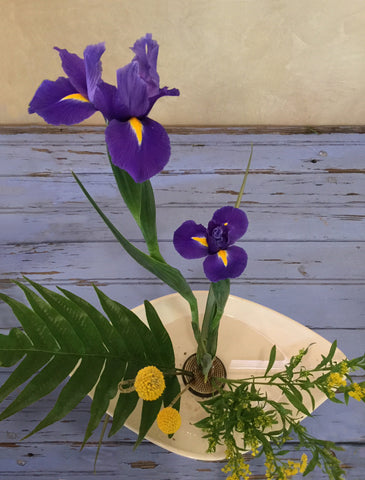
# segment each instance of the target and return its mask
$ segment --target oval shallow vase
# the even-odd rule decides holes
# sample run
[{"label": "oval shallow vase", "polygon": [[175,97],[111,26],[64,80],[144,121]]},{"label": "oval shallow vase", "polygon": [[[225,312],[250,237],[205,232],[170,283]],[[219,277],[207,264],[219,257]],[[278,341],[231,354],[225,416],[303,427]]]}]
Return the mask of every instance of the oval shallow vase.
[{"label": "oval shallow vase", "polygon": [[[256,303],[230,295],[220,325],[217,355],[225,366],[228,378],[245,378],[254,375],[261,375],[265,372],[272,346],[276,344],[277,352],[276,361],[273,367],[273,372],[282,370],[291,356],[297,354],[300,349],[312,345],[303,362],[306,367],[310,368],[318,364],[324,355],[328,353],[331,343],[316,333],[291,319],[273,310]],[[191,458],[208,461],[221,460],[225,458],[225,446],[218,446],[215,453],[207,453],[208,441],[202,437],[202,431],[193,425],[206,415],[199,402],[203,400],[187,390],[181,398],[181,406],[180,410],[182,421],[180,429],[170,438],[159,430],[155,422],[146,437],[149,441],[170,451]],[[187,358],[196,352],[196,344],[192,331],[189,304],[178,294],[171,294],[154,300],[151,302],[156,309],[170,336],[175,350],[176,367],[181,369]],[[137,434],[139,428],[141,408],[141,401],[124,425]],[[204,291],[194,291],[198,304],[200,318],[202,319],[208,292]],[[265,389],[274,401],[283,399],[280,392],[274,387]],[[321,392],[316,390],[313,393],[317,408],[327,397]],[[132,309],[146,324],[144,304]],[[340,361],[346,356],[338,349],[335,355],[335,360]],[[108,413],[113,416],[115,401],[111,401]],[[306,407],[312,412],[310,400]]]}]

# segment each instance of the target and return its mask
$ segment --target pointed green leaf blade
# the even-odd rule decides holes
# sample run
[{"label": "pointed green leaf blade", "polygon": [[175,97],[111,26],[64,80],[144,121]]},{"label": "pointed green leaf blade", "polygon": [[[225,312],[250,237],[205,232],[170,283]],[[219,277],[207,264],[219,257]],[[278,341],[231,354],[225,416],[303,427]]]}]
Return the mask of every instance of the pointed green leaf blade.
[{"label": "pointed green leaf blade", "polygon": [[[133,391],[129,393],[120,393],[118,399],[113,415],[113,422],[111,428],[109,432],[109,438],[122,428],[125,422],[136,406],[139,398],[137,392]],[[131,363],[127,365],[127,367],[123,379],[128,380],[134,380],[139,369],[136,365]]]},{"label": "pointed green leaf blade", "polygon": [[127,351],[124,340],[117,330],[113,326],[107,318],[103,315],[92,305],[80,297],[65,289],[58,287],[60,291],[85,312],[92,321],[99,332],[100,336],[110,353],[120,356],[120,358],[127,358]]},{"label": "pointed green leaf blade", "polygon": [[268,365],[264,374],[265,378],[267,376],[274,364],[276,357],[276,345],[273,345],[273,347],[271,349],[268,364]]},{"label": "pointed green leaf blade", "polygon": [[0,293],[0,298],[10,306],[15,316],[23,327],[25,332],[32,342],[40,346],[45,346],[58,349],[58,345],[48,328],[40,317],[28,307],[22,303],[4,294]]},{"label": "pointed green leaf blade", "polygon": [[65,297],[35,282],[28,280],[31,284],[42,296],[70,325],[84,346],[86,351],[96,353],[106,353],[106,349],[104,347],[99,333],[94,324],[86,314],[75,304]]},{"label": "pointed green leaf blade", "polygon": [[63,418],[80,403],[83,398],[89,393],[96,383],[104,364],[104,358],[90,357],[88,358],[83,358],[77,368],[68,381],[62,390],[53,408],[48,414],[25,438],[29,437],[38,431],[50,425]]},{"label": "pointed green leaf blade", "polygon": [[152,401],[143,401],[142,411],[140,424],[139,429],[138,437],[134,447],[135,450],[141,442],[145,437],[155,420],[160,410],[162,402],[162,396],[156,400]]},{"label": "pointed green leaf blade", "polygon": [[113,422],[110,430],[108,436],[111,437],[121,429],[124,425],[126,421],[135,408],[139,399],[137,392],[132,392],[128,393],[120,393],[118,400],[113,416]]},{"label": "pointed green leaf blade", "polygon": [[[171,376],[173,377],[167,377],[165,378],[166,388],[163,394],[163,402],[165,407],[170,406],[171,403],[177,398],[181,391],[180,383],[179,382],[176,376]],[[177,410],[179,411],[180,407],[180,398],[178,398],[175,403],[171,406]]]},{"label": "pointed green leaf blade", "polygon": [[90,419],[85,434],[83,445],[89,439],[93,432],[98,426],[102,418],[106,412],[109,406],[110,400],[114,398],[118,391],[118,384],[123,377],[127,363],[112,359],[107,359],[104,368],[93,395],[93,399],[90,412]]},{"label": "pointed green leaf blade", "polygon": [[194,305],[196,300],[189,286],[179,270],[167,264],[150,257],[130,243],[119,231],[106,216],[99,207],[78,178],[76,174],[72,174],[87,198],[106,224],[118,241],[130,256],[142,266],[162,280],[165,283],[178,292],[186,299],[187,299],[190,305]]},{"label": "pointed green leaf blade", "polygon": [[118,332],[123,333],[123,337],[129,340],[126,346],[132,358],[139,361],[144,364],[149,363],[153,354],[153,348],[150,343],[153,339],[148,329],[134,313],[119,303],[106,296],[102,291],[95,287],[98,296],[103,309]]},{"label": "pointed green leaf blade", "polygon": [[8,335],[0,334],[0,366],[7,367],[13,366],[15,364],[27,353],[31,351],[33,347],[29,339],[23,332],[16,328],[10,330]]},{"label": "pointed green leaf blade", "polygon": [[78,360],[77,356],[66,356],[61,358],[54,358],[31,380],[16,398],[0,415],[0,421],[14,414],[42,398],[54,390],[70,373],[75,366]]},{"label": "pointed green leaf blade", "polygon": [[162,361],[162,365],[165,367],[175,368],[175,358],[173,346],[171,340],[167,331],[159,317],[157,312],[150,302],[146,301],[144,303],[146,314],[147,320],[152,334],[155,340],[157,346],[158,352]]},{"label": "pointed green leaf blade", "polygon": [[11,374],[9,378],[1,385],[0,390],[0,403],[10,394],[17,388],[24,383],[40,369],[52,358],[52,354],[46,353],[29,353]]},{"label": "pointed green leaf blade", "polygon": [[83,343],[72,328],[69,322],[44,300],[40,297],[32,290],[23,284],[19,283],[19,287],[24,291],[25,295],[33,310],[42,319],[57,342],[64,352],[67,352],[71,353],[84,351]]}]

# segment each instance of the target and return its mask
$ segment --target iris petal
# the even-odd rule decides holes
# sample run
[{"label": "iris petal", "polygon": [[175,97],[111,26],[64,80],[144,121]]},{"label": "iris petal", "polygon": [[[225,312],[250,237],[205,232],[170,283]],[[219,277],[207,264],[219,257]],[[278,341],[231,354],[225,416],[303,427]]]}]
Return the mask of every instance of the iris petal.
[{"label": "iris petal", "polygon": [[174,246],[178,253],[185,258],[190,259],[200,258],[205,257],[208,253],[208,246],[203,243],[206,242],[206,229],[202,224],[197,224],[191,220],[186,221],[175,231],[173,239]]},{"label": "iris petal", "polygon": [[36,113],[42,117],[47,123],[55,125],[71,125],[79,123],[92,115],[96,111],[94,107],[91,103],[74,99],[76,98],[64,99],[70,95],[77,94],[71,82],[65,78],[61,77],[54,81],[44,80],[37,90],[29,106],[29,113]]},{"label": "iris petal", "polygon": [[84,97],[88,97],[85,67],[84,60],[79,57],[78,55],[70,53],[65,49],[61,49],[57,47],[53,47],[58,51],[62,62],[62,67],[64,71],[68,77],[75,90],[79,93],[81,93]]},{"label": "iris petal", "polygon": [[136,182],[141,183],[149,179],[161,171],[169,160],[170,152],[170,144],[168,135],[162,126],[158,123],[148,118],[138,120],[142,123],[142,141],[139,142],[136,134],[129,122],[123,122],[113,119],[107,127],[105,132],[106,140],[113,164],[128,172]]},{"label": "iris petal", "polygon": [[99,44],[87,46],[84,52],[84,56],[86,79],[88,97],[91,102],[93,102],[96,89],[101,79],[102,68],[100,59],[105,50],[105,43],[99,43]]},{"label": "iris petal", "polygon": [[[247,230],[248,226],[248,221],[246,213],[239,209],[229,206],[225,206],[216,211],[213,216],[212,221],[211,219],[212,224],[218,224],[222,225],[227,226],[228,234],[228,241],[229,245],[231,245],[241,238]],[[209,231],[209,225],[208,228]]]},{"label": "iris petal", "polygon": [[158,43],[152,39],[152,34],[146,34],[145,36],[137,40],[131,49],[135,54],[133,61],[138,62],[139,66],[139,75],[147,83],[147,92],[149,97],[156,96],[159,92],[159,76],[157,72],[157,60],[159,48]]},{"label": "iris petal", "polygon": [[231,246],[225,251],[227,255],[220,255],[218,251],[216,254],[208,255],[203,264],[205,274],[211,282],[217,282],[224,279],[235,278],[241,275],[247,265],[247,254],[245,250],[237,246]]},{"label": "iris petal", "polygon": [[97,110],[100,110],[105,118],[109,121],[116,118],[122,121],[127,121],[130,117],[128,110],[126,106],[121,104],[118,100],[118,92],[116,87],[105,82],[101,81],[98,85],[95,91],[94,98],[93,102]]},{"label": "iris petal", "polygon": [[149,103],[146,83],[139,77],[139,68],[137,62],[131,62],[131,63],[122,68],[117,71],[117,79],[119,100],[121,104],[125,105],[130,117],[140,117],[145,115],[149,107]]}]

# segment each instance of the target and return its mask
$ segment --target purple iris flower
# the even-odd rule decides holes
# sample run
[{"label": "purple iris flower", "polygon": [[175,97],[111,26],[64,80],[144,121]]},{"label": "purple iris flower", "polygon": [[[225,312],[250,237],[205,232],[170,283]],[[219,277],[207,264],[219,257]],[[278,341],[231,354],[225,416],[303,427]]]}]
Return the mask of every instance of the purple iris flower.
[{"label": "purple iris flower", "polygon": [[75,54],[70,53],[64,49],[55,48],[59,53],[62,63],[62,67],[68,78],[63,77],[59,77],[56,81],[44,80],[37,90],[29,106],[28,113],[36,113],[42,117],[47,123],[55,125],[72,125],[80,122],[88,118],[99,109],[94,103],[96,92],[101,81],[101,75],[102,69],[100,59],[105,50],[104,42],[86,47],[84,51],[84,59],[82,59]]},{"label": "purple iris flower", "polygon": [[164,128],[158,123],[147,116],[157,100],[163,96],[179,96],[178,89],[159,88],[159,76],[157,72],[157,59],[159,46],[150,33],[135,42],[132,51],[136,54],[131,63],[117,71],[117,88],[102,83],[97,95],[98,103],[109,123],[105,132],[108,147],[113,164],[129,173],[134,180],[139,183],[143,182],[161,171],[168,162],[170,155],[170,141]]},{"label": "purple iris flower", "polygon": [[145,36],[136,41],[132,49],[135,55],[132,62],[117,71],[117,87],[104,82],[101,78],[102,67],[100,59],[105,49],[104,42],[86,47],[83,59],[63,49],[56,48],[62,60],[62,67],[68,78],[60,77],[55,81],[45,80],[37,90],[29,106],[29,113],[37,113],[48,123],[55,125],[72,125],[81,122],[97,111],[101,112],[108,123],[105,133],[106,141],[113,164],[129,173],[134,180],[139,183],[146,181],[161,171],[168,162],[170,155],[170,141],[164,128],[158,123],[147,116],[158,98],[165,96],[179,96],[178,89],[159,88],[159,76],[157,72],[157,61],[159,46],[150,33]]},{"label": "purple iris flower", "polygon": [[248,220],[246,215],[242,210],[230,206],[226,206],[216,211],[207,228],[190,220],[186,221],[175,231],[173,241],[175,248],[184,258],[191,259],[206,257],[203,264],[205,274],[211,282],[217,282],[224,279],[239,277],[247,266],[247,254],[244,249],[233,244],[244,235],[248,226]]}]

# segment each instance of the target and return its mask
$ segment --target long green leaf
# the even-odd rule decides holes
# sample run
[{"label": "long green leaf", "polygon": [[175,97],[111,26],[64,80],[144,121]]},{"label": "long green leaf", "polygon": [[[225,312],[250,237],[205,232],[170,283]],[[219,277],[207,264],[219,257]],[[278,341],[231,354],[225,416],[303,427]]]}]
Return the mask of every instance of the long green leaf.
[{"label": "long green leaf", "polygon": [[123,377],[127,363],[112,359],[107,359],[105,363],[103,371],[99,381],[98,382],[94,393],[90,413],[90,417],[83,442],[84,445],[98,426],[101,420],[108,408],[110,400],[114,398],[118,391],[118,384]]},{"label": "long green leaf", "polygon": [[135,391],[128,393],[120,393],[118,400],[113,416],[113,422],[110,430],[108,436],[111,437],[121,429],[124,425],[126,421],[135,408],[139,399],[138,395]]},{"label": "long green leaf", "polygon": [[87,351],[91,351],[95,353],[107,353],[98,331],[94,324],[86,314],[76,305],[68,299],[63,296],[40,285],[28,279],[29,282],[43,297],[70,325],[77,336],[81,339],[84,346]]},{"label": "long green leaf", "polygon": [[4,294],[0,293],[0,298],[10,306],[13,312],[23,327],[25,332],[33,343],[36,343],[40,346],[51,346],[56,349],[58,348],[58,344],[42,319],[34,312],[29,308],[20,302]]},{"label": "long green leaf", "polygon": [[[166,384],[166,388],[163,394],[163,402],[165,407],[170,406],[170,405],[177,397],[180,393],[181,391],[180,384],[176,376],[170,376],[172,377],[167,377],[165,380]],[[175,403],[171,406],[176,409],[179,410],[180,406],[180,398],[178,398]]]},{"label": "long green leaf", "polygon": [[108,152],[110,162],[115,179],[120,193],[141,231],[145,240],[151,256],[159,260],[164,262],[159,250],[156,225],[156,210],[153,190],[149,180],[142,183],[136,183],[128,173],[114,165],[111,160]]},{"label": "long green leaf", "polygon": [[73,353],[76,352],[82,352],[84,348],[82,341],[76,334],[70,323],[51,306],[28,287],[23,284],[19,283],[19,287],[24,291],[25,295],[33,310],[44,321],[57,343],[62,349],[65,352]]},{"label": "long green leaf", "polygon": [[122,357],[126,356],[127,349],[125,343],[125,341],[121,335],[103,315],[92,305],[80,297],[65,289],[59,288],[59,290],[85,312],[98,330],[104,344],[112,354],[122,356]]},{"label": "long green leaf", "polygon": [[[122,428],[125,422],[136,406],[139,398],[137,393],[133,391],[129,393],[120,393],[118,399],[116,406],[114,410],[113,418],[113,422],[108,436],[110,437]],[[126,380],[131,380],[135,378],[139,368],[132,364],[128,364],[125,374],[123,378]]]},{"label": "long green leaf", "polygon": [[230,290],[230,279],[225,279],[218,282],[211,283],[211,289],[213,293],[215,302],[215,310],[214,315],[211,319],[209,325],[208,331],[207,350],[210,355],[214,358],[217,349],[218,333],[219,329],[220,321],[224,312],[225,306],[229,296]]},{"label": "long green leaf", "polygon": [[93,199],[75,173],[72,174],[89,201],[121,245],[132,258],[143,267],[155,275],[178,293],[189,302],[192,314],[192,324],[195,336],[199,342],[199,328],[199,323],[197,301],[186,281],[179,270],[169,265],[147,255],[129,242],[119,231],[105,215]]},{"label": "long green leaf", "polygon": [[79,404],[91,390],[98,380],[99,376],[104,364],[104,359],[100,358],[83,358],[76,370],[71,377],[62,390],[53,408],[48,414],[25,438],[29,437],[38,431],[50,425],[63,418]]},{"label": "long green leaf", "polygon": [[276,357],[276,345],[272,345],[274,346],[271,348],[268,365],[264,374],[265,377],[270,371],[274,364]]},{"label": "long green leaf", "polygon": [[32,348],[32,344],[27,336],[21,331],[18,329],[14,328],[10,330],[9,335],[0,334],[0,366],[5,367],[9,367],[15,364],[24,357],[25,354],[29,352]]},{"label": "long green leaf", "polygon": [[17,388],[25,382],[47,363],[52,357],[52,354],[45,353],[43,354],[35,354],[29,353],[22,361],[12,373],[8,379],[4,383],[0,388],[0,403]]},{"label": "long green leaf", "polygon": [[53,358],[26,386],[16,398],[0,415],[0,421],[5,419],[37,401],[53,391],[71,372],[79,360],[76,356],[65,356],[65,358]]},{"label": "long green leaf", "polygon": [[138,446],[145,437],[155,420],[160,410],[162,402],[162,396],[156,400],[152,401],[143,401],[142,411],[140,424],[139,429],[138,437],[136,442],[134,446],[134,450]]},{"label": "long green leaf", "polygon": [[[121,333],[126,340],[126,347],[131,358],[142,358],[147,362],[145,347],[140,337],[136,333],[129,316],[127,314],[128,309],[105,295],[101,290],[96,287],[94,287],[104,311],[117,331]],[[133,318],[132,320],[139,321],[138,317]]]},{"label": "long green leaf", "polygon": [[159,317],[157,312],[150,302],[146,301],[144,303],[146,314],[147,319],[150,329],[155,341],[158,351],[160,357],[162,362],[162,366],[167,367],[174,368],[175,364],[175,358],[173,346],[170,338],[167,331]]}]

